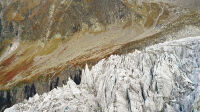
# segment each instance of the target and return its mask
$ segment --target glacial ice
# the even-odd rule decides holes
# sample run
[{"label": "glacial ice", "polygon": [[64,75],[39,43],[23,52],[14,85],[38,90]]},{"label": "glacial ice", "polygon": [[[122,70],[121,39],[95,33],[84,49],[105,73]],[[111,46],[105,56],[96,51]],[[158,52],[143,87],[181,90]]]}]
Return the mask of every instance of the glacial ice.
[{"label": "glacial ice", "polygon": [[76,85],[70,78],[68,83],[49,92],[42,95],[36,95],[28,100],[18,104],[16,104],[10,108],[6,109],[5,112],[71,112],[94,112],[98,111],[109,112],[154,112],[159,111],[168,112],[172,112],[176,111],[181,112],[187,112],[191,111],[196,112],[200,111],[200,37],[190,37],[182,39],[163,43],[151,46],[141,51],[135,50],[134,53],[130,53],[126,55],[111,55],[108,59],[104,59],[90,69],[86,66],[82,73],[82,80],[80,85]]}]

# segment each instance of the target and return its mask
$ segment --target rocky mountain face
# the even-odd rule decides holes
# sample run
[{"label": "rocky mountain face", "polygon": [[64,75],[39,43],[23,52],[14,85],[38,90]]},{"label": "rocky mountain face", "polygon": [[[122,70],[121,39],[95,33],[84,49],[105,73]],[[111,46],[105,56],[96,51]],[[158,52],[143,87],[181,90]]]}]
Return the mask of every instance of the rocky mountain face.
[{"label": "rocky mountain face", "polygon": [[[100,60],[113,54],[125,54],[129,52],[133,52],[136,49],[142,49],[147,46],[166,41],[191,36],[196,36],[200,34],[200,14],[195,0],[188,1],[183,3],[179,0],[172,2],[168,0],[84,0],[1,0],[0,3],[0,102],[0,112],[16,103],[20,102],[33,96],[37,93],[41,94],[49,91],[56,87],[61,86],[67,83],[69,76],[79,85],[81,82],[82,67],[83,69],[87,62],[90,68]],[[193,4],[192,7],[188,7],[188,4]]]},{"label": "rocky mountain face", "polygon": [[88,65],[82,72],[82,80],[80,85],[76,85],[70,78],[67,84],[42,95],[37,94],[32,98],[21,103],[17,104],[10,108],[5,110],[5,112],[35,112],[46,111],[53,112],[57,111],[61,112],[65,111],[74,112],[122,112],[120,111],[129,112],[153,112],[157,111],[170,112],[196,112],[200,111],[200,73],[200,37],[190,37],[179,40],[167,42],[149,47],[141,51],[137,51],[126,55],[113,55],[106,59],[101,60],[97,65],[93,66],[91,70],[89,70]]}]

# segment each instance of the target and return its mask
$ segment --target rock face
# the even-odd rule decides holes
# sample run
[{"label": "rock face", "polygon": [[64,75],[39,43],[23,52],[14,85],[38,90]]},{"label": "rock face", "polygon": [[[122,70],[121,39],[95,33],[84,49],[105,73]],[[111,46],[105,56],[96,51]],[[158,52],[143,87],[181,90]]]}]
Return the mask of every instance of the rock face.
[{"label": "rock face", "polygon": [[[200,35],[200,14],[198,10],[193,10],[193,8],[197,9],[199,7],[187,8],[187,4],[183,4],[179,5],[179,0],[172,2],[168,0],[85,0],[1,0],[0,3],[0,92],[0,99],[2,99],[0,110],[2,110],[14,104],[22,101],[31,97],[36,93],[41,94],[49,91],[56,87],[61,86],[67,83],[69,76],[75,81],[76,85],[81,83],[81,70],[87,62],[90,67],[95,64],[100,60],[113,54],[123,54],[134,51],[136,49],[142,49],[148,46],[161,42],[192,36]],[[191,0],[184,3],[192,4],[196,3]]]},{"label": "rock face", "polygon": [[172,112],[176,111],[179,112],[199,111],[200,91],[200,85],[199,87],[200,79],[200,37],[190,37],[183,39],[159,44],[149,47],[142,51],[138,51],[125,55],[120,56],[114,55],[108,58],[102,60],[90,70],[86,67],[82,74],[82,80],[80,85],[76,85],[70,78],[65,86],[54,89],[50,92],[40,96],[36,94],[34,97],[22,103],[17,104],[10,108],[5,110],[5,112],[38,111],[68,111],[72,112],[76,111],[87,112],[97,111],[112,112],[116,111],[119,112],[123,111],[126,112],[137,112],[148,111],[153,112],[157,111]]},{"label": "rock face", "polygon": [[36,0],[32,1],[28,0],[17,0],[13,1],[3,0],[1,3],[1,18],[3,25],[3,32],[2,37],[8,37],[9,34],[11,38],[12,37],[19,36],[19,38],[28,40],[45,39],[53,38],[54,35],[59,34],[63,37],[69,36],[79,31],[83,28],[88,28],[96,27],[92,30],[100,31],[103,30],[100,26],[104,27],[104,26],[115,22],[115,20],[125,18],[129,16],[131,12],[123,3],[122,1],[118,0],[115,1],[111,0],[71,0],[64,0],[60,1],[54,0]]},{"label": "rock face", "polygon": [[16,103],[21,102],[25,99],[27,100],[31,97],[33,97],[36,93],[37,91],[37,94],[41,94],[45,92],[48,92],[57,87],[60,86],[66,85],[69,77],[74,80],[74,82],[78,85],[80,84],[81,80],[81,75],[82,71],[81,70],[77,68],[78,69],[72,69],[64,71],[61,75],[44,80],[35,81],[31,84],[27,84],[25,83],[15,87],[9,90],[1,91],[0,92],[0,112],[8,108]]}]

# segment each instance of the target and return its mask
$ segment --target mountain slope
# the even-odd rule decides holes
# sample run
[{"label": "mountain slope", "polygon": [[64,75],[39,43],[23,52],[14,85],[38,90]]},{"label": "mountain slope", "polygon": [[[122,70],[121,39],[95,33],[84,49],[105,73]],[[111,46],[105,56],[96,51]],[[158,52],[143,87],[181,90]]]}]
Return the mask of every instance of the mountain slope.
[{"label": "mountain slope", "polygon": [[167,112],[182,111],[186,112],[191,111],[195,112],[200,111],[199,103],[200,101],[200,51],[200,37],[189,37],[180,40],[163,43],[151,46],[141,51],[136,51],[133,53],[119,56],[113,55],[106,59],[101,60],[97,65],[93,66],[90,71],[87,66],[82,73],[82,80],[80,85],[76,85],[70,78],[67,84],[42,95],[36,95],[27,101],[17,104],[10,108],[5,110],[5,112],[37,111],[66,111],[73,112],[82,111],[86,112],[93,111],[100,111],[111,112],[116,111],[120,112],[122,111],[126,112],[157,111],[163,111]]},{"label": "mountain slope", "polygon": [[76,80],[76,84],[80,83],[81,70],[85,67],[86,63],[88,63],[89,68],[96,64],[100,60],[114,54],[124,54],[132,52],[136,49],[143,49],[149,46],[162,42],[200,35],[200,12],[197,10],[199,7],[195,0],[178,0],[174,1],[168,0],[0,0],[0,102],[0,111],[22,101],[31,97],[37,93],[42,94],[51,90],[56,87],[61,86],[67,82],[69,77],[74,80]]}]

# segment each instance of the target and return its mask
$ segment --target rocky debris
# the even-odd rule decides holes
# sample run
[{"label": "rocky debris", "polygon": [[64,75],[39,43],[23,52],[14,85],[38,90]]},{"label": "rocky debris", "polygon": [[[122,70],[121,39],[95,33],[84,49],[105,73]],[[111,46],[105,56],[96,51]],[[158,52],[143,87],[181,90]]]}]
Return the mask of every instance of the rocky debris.
[{"label": "rocky debris", "polygon": [[200,37],[189,37],[184,39],[159,44],[149,47],[144,50],[124,55],[119,56],[113,55],[107,59],[102,60],[90,70],[86,67],[82,72],[81,85],[76,85],[70,78],[67,84],[42,95],[36,95],[32,98],[21,103],[15,105],[5,110],[5,112],[38,111],[71,111],[69,112],[78,111],[84,112],[93,111],[99,111],[112,112],[117,111],[132,112],[151,111],[149,112],[161,111],[168,112],[175,111],[182,112],[195,111],[195,112],[199,111],[199,103],[200,89],[199,85],[200,79]]}]

